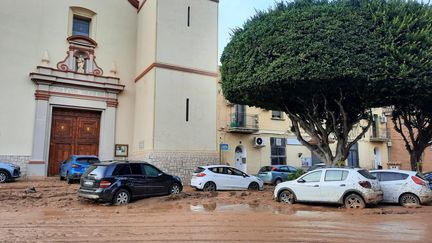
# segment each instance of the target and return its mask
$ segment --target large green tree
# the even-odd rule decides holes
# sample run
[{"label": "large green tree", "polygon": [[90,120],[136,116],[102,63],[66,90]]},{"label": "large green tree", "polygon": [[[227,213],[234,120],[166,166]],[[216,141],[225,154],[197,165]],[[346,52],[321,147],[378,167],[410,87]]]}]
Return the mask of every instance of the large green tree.
[{"label": "large green tree", "polygon": [[[221,60],[222,87],[225,97],[232,102],[274,110],[282,110],[287,114],[292,124],[292,131],[303,145],[313,151],[328,164],[334,164],[348,157],[350,147],[364,135],[371,123],[370,108],[385,105],[386,99],[381,99],[383,90],[374,87],[385,79],[385,69],[383,65],[388,57],[383,48],[384,37],[374,19],[369,1],[331,1],[304,0],[299,1],[277,3],[274,8],[258,13],[245,23],[243,27],[234,30],[231,41],[224,50]],[[358,134],[352,134],[353,127],[362,120],[366,120]],[[336,141],[336,149],[333,153],[330,143]],[[309,138],[304,137],[305,132]]]},{"label": "large green tree", "polygon": [[392,120],[394,128],[402,137],[406,148],[410,156],[411,168],[416,171],[425,149],[432,144],[432,21],[432,10],[430,6],[419,2],[394,0],[386,2],[376,2],[372,7],[374,21],[381,27],[381,32],[385,39],[384,49],[390,57],[385,64],[387,80],[379,85],[381,90],[385,91],[393,106]]}]

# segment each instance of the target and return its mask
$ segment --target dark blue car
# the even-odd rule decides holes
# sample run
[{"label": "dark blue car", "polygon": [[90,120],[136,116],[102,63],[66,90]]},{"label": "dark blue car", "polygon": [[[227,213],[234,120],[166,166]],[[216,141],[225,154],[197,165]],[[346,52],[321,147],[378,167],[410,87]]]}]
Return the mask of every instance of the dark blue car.
[{"label": "dark blue car", "polygon": [[113,162],[108,162],[96,163],[89,167],[81,178],[78,194],[80,197],[112,203],[116,205],[127,204],[130,200],[144,197],[160,195],[177,194],[181,192],[183,187],[180,178],[163,172],[156,167],[148,163],[144,162],[111,161]]},{"label": "dark blue car", "polygon": [[87,168],[92,164],[100,162],[97,156],[79,155],[71,155],[68,159],[62,162],[60,169],[60,180],[62,180],[66,179],[67,183],[70,184],[74,181],[78,181],[84,173]]},{"label": "dark blue car", "polygon": [[425,172],[427,173],[423,173],[424,178],[429,182],[429,186],[432,191],[432,172]]},{"label": "dark blue car", "polygon": [[0,161],[0,183],[3,183],[7,181],[15,179],[20,177],[21,173],[20,171],[20,167],[11,163],[7,163],[3,162]]}]

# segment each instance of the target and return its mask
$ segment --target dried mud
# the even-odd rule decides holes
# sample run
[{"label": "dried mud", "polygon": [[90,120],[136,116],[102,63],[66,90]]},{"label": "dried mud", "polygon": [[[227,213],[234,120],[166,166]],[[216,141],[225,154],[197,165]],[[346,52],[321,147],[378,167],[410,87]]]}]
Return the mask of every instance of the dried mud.
[{"label": "dried mud", "polygon": [[[272,200],[273,187],[267,186],[264,191],[255,192],[243,191],[219,192],[202,192],[186,188],[179,195],[147,198],[134,201],[127,205],[118,207],[77,198],[78,184],[69,185],[57,179],[51,178],[43,181],[22,181],[0,184],[0,242],[47,242],[51,241],[72,242],[82,241],[103,242],[124,242],[128,241],[151,242],[323,242],[429,242],[432,237],[431,229],[432,206],[424,206],[417,208],[406,208],[395,205],[382,205],[361,210],[348,210],[335,205],[323,205],[307,204],[283,205]],[[32,187],[36,190],[27,190]]]}]

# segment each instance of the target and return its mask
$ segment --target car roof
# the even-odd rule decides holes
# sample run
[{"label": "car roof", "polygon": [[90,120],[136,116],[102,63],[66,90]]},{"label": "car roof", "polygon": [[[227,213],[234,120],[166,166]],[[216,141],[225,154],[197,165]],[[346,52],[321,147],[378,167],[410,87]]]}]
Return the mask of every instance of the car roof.
[{"label": "car roof", "polygon": [[318,168],[314,170],[310,171],[310,172],[314,171],[325,170],[345,170],[356,171],[365,170],[364,168],[360,168],[344,167],[326,167],[324,168]]},{"label": "car roof", "polygon": [[232,166],[224,165],[208,165],[206,166],[199,166],[199,167],[207,169],[210,168],[221,167],[234,168]]},{"label": "car roof", "polygon": [[118,160],[112,160],[110,161],[102,161],[98,163],[92,164],[95,165],[100,165],[105,166],[115,164],[151,164],[145,161],[134,161]]},{"label": "car roof", "polygon": [[418,173],[416,171],[404,170],[388,169],[382,169],[378,170],[372,170],[369,172],[392,172],[401,173],[414,174]]}]

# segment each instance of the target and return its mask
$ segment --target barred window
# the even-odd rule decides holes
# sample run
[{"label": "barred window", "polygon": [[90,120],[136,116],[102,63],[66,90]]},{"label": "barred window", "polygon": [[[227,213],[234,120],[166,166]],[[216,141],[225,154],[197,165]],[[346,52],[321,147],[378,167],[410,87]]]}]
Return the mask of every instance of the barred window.
[{"label": "barred window", "polygon": [[274,165],[286,165],[286,139],[284,138],[276,138],[272,137],[270,138],[271,148],[271,164]]}]

